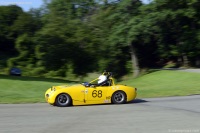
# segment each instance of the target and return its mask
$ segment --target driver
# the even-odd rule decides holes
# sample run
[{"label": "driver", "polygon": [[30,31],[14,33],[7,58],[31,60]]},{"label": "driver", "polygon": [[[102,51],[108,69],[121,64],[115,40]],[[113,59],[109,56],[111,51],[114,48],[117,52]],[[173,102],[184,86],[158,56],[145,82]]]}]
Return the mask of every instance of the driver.
[{"label": "driver", "polygon": [[87,87],[92,86],[90,87],[101,86],[107,86],[108,84],[109,76],[110,78],[111,74],[107,72],[104,72],[103,74],[98,77],[98,80],[96,84],[94,84],[86,82],[82,83],[83,85]]},{"label": "driver", "polygon": [[98,83],[97,86],[100,86],[106,84],[107,80],[107,76],[103,74],[104,75],[100,75],[98,79]]}]

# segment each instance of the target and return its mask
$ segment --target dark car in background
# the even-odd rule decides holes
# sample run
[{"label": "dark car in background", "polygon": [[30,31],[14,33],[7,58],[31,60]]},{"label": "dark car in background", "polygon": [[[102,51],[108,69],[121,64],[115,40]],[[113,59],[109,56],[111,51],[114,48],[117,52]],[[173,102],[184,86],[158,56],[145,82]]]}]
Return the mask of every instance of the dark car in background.
[{"label": "dark car in background", "polygon": [[10,71],[10,75],[17,76],[21,76],[22,72],[21,69],[17,68],[11,68]]}]

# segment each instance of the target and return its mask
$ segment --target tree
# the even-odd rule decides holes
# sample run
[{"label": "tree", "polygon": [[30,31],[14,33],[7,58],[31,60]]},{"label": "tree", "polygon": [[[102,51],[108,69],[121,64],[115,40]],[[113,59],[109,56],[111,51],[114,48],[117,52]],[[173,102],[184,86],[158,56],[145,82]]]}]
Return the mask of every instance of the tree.
[{"label": "tree", "polygon": [[11,28],[18,16],[23,12],[21,8],[17,6],[12,5],[10,6],[0,6],[0,39],[0,61],[5,68],[6,64],[6,60],[11,57],[15,56],[17,53],[15,49],[14,40],[15,42],[15,36],[12,35],[12,30]]},{"label": "tree", "polygon": [[[130,0],[126,1],[122,1],[111,3],[105,2],[105,6],[102,7],[101,11],[100,11],[96,21],[101,21],[100,25],[102,25],[98,30],[103,27],[104,31],[99,31],[104,35],[101,35],[103,40],[101,45],[105,45],[103,47],[107,48],[107,51],[109,51],[109,55],[105,54],[107,59],[108,55],[110,59],[109,63],[105,63],[110,66],[110,62],[114,65],[111,65],[113,69],[118,68],[117,72],[123,74],[127,72],[121,70],[124,70],[120,68],[125,68],[127,60],[126,58],[123,58],[123,56],[126,57],[127,50],[127,46],[130,49],[131,57],[132,64],[134,72],[134,76],[137,77],[139,73],[139,66],[138,59],[135,47],[134,46],[132,38],[129,38],[129,29],[134,25],[128,25],[129,21],[134,17],[138,15],[139,7],[143,4],[138,0]],[[121,66],[123,67],[118,67]]]},{"label": "tree", "polygon": [[89,48],[90,42],[90,31],[88,31],[86,22],[87,20],[87,14],[90,13],[91,7],[90,9],[90,4],[94,4],[92,0],[87,2],[83,1],[76,1],[56,0],[52,0],[52,2],[47,5],[49,13],[43,19],[46,23],[40,31],[36,33],[35,39],[37,55],[38,59],[41,60],[42,64],[50,71],[62,71],[62,76],[67,76],[68,70],[66,69],[72,69],[72,73],[77,75],[84,76],[88,72],[92,70],[91,68],[93,65],[94,56],[92,56],[93,51]]},{"label": "tree", "polygon": [[195,57],[198,52],[193,52],[197,50],[198,50],[199,43],[198,38],[199,31],[197,30],[199,26],[199,22],[198,11],[200,10],[195,7],[200,4],[198,1],[194,0],[195,1],[183,0],[174,1],[168,0],[166,1],[156,0],[155,3],[156,11],[153,13],[158,15],[152,20],[155,21],[157,26],[159,26],[158,39],[158,41],[159,51],[162,58],[166,58],[168,60],[175,60],[175,62],[179,62],[178,65],[188,67],[189,65],[189,58],[191,58]]}]

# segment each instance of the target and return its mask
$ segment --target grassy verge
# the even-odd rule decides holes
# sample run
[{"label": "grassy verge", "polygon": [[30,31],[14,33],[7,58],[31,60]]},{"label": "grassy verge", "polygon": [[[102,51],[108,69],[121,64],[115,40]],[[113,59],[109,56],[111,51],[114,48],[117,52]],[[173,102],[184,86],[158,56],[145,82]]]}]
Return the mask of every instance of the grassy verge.
[{"label": "grassy verge", "polygon": [[182,96],[196,94],[200,94],[200,74],[198,73],[193,73],[176,71],[172,71],[162,70],[164,71],[159,71],[148,74],[145,75],[136,79],[129,80],[121,82],[123,84],[129,85],[138,88],[138,98],[157,97],[176,96]]},{"label": "grassy verge", "polygon": [[52,86],[57,85],[67,84],[71,84],[74,82],[69,81],[54,79],[38,78],[26,77],[10,76],[0,75],[0,103],[28,103],[45,102],[44,95],[45,91]]},{"label": "grassy verge", "polygon": [[[138,98],[156,97],[175,96],[181,96],[195,94],[200,94],[200,74],[194,73],[174,71],[170,71],[164,70],[166,71],[159,71],[144,75],[136,79],[131,79],[124,81],[123,81],[118,84],[124,84],[138,88]],[[0,103],[28,103],[45,102],[44,95],[45,91],[50,87],[56,85],[69,84],[73,84],[78,83],[64,80],[40,78],[20,77],[0,75]]]}]

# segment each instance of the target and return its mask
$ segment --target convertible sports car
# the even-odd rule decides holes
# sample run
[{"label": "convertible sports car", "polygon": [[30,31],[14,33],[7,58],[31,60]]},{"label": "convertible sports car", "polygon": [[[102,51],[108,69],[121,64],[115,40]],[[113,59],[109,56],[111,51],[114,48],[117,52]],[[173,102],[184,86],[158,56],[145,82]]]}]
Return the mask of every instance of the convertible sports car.
[{"label": "convertible sports car", "polygon": [[122,104],[131,101],[136,98],[137,92],[137,88],[130,87],[125,85],[117,85],[114,83],[114,79],[112,77],[109,72],[108,80],[107,78],[106,84],[102,85],[97,85],[98,78],[90,82],[86,82],[81,84],[73,85],[67,86],[69,85],[55,86],[54,86],[48,89],[45,94],[45,98],[48,103],[52,105],[63,107],[73,105],[81,105],[98,104],[111,103],[118,104]]}]

